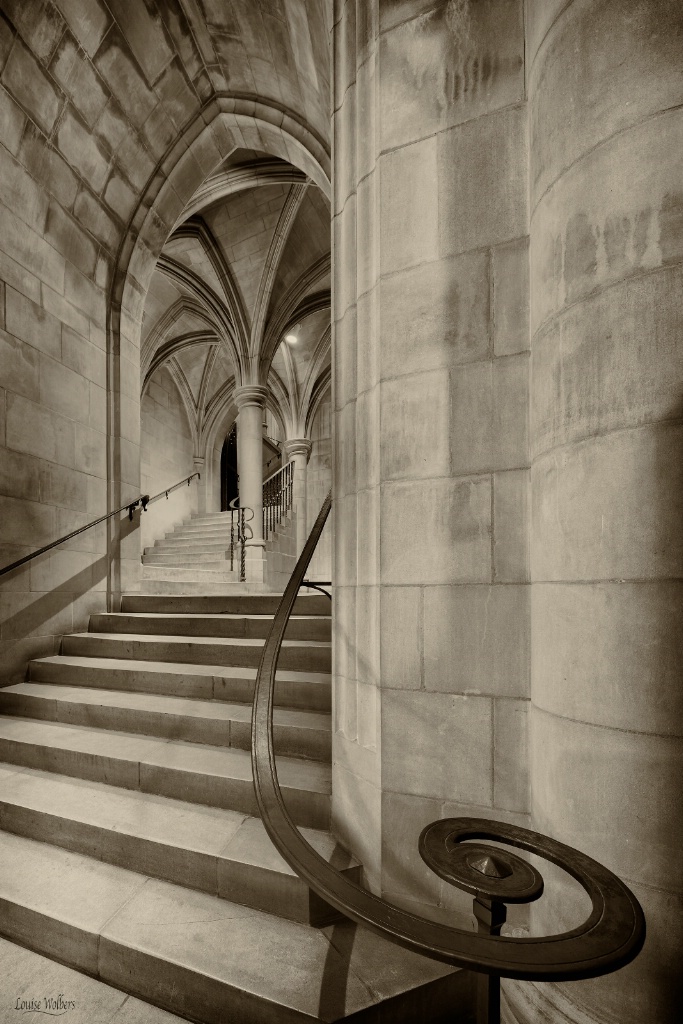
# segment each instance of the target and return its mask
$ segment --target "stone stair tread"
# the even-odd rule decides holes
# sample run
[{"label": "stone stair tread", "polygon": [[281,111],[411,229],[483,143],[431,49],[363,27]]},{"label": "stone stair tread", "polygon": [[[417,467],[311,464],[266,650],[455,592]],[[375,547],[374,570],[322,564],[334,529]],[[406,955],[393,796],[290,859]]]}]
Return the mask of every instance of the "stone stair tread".
[{"label": "stone stair tread", "polygon": [[[257,670],[255,666],[229,667],[218,665],[62,654],[35,659],[29,663],[29,680],[43,684],[160,694],[205,700],[251,705]],[[324,672],[289,671],[282,669],[276,675],[275,706],[329,713],[331,705],[331,675]]]},{"label": "stone stair tread", "polygon": [[0,897],[7,909],[2,926],[4,934],[49,955],[55,955],[103,981],[176,1012],[213,1024],[233,1020],[246,1024],[309,1021],[334,1021],[429,982],[450,981],[454,970],[408,952],[350,923],[315,929],[78,854],[7,833],[0,833]]},{"label": "stone stair tread", "polygon": [[[18,717],[0,716],[0,742],[7,741],[75,752],[115,761],[119,760],[157,768],[178,769],[187,773],[244,781],[252,781],[250,753],[237,748],[221,747],[83,726]],[[331,791],[331,767],[320,762],[289,757],[277,757],[277,767],[281,785],[285,788],[328,795]]]},{"label": "stone stair tread", "polygon": [[[158,636],[163,635],[218,637],[247,638],[251,637],[263,639],[269,634],[273,619],[268,615],[246,614],[213,614],[166,612],[129,611],[91,613],[88,632],[133,633],[141,633]],[[327,641],[331,640],[331,618],[319,615],[298,615],[292,617],[287,625],[287,639]]]},{"label": "stone stair tread", "polygon": [[[238,623],[251,618],[257,622],[272,622],[272,616],[266,612],[250,611],[245,612],[241,611],[98,611],[95,616],[101,620],[105,618],[120,621],[124,618],[138,618],[142,620],[149,618],[159,621],[169,618],[183,622],[197,623],[204,621],[206,617],[212,622],[231,622]],[[296,621],[319,623],[322,619],[331,616],[321,615],[310,615],[301,612],[290,615],[290,623]]]},{"label": "stone stair tread", "polygon": [[[110,670],[155,672],[160,673],[173,673],[184,676],[189,674],[225,678],[256,678],[257,669],[251,666],[239,667],[230,666],[166,662],[143,661],[132,659],[120,659],[102,658],[72,655],[53,655],[34,660],[31,664],[50,665],[70,665],[96,669],[103,668]],[[284,670],[277,669],[276,680],[287,682],[301,681],[324,684],[331,684],[331,673]],[[87,636],[92,634],[81,634]]]},{"label": "stone stair tread", "polygon": [[[227,647],[256,646],[264,646],[265,638],[233,637],[211,637],[156,634],[112,633],[94,631],[83,633],[70,633],[67,637],[80,639],[85,638],[124,641],[140,641],[185,644],[216,644]],[[331,643],[326,641],[294,640],[284,639],[281,647],[331,648]]]},{"label": "stone stair tread", "polygon": [[[14,1006],[17,999],[28,1001],[36,997],[35,980],[40,979],[41,991],[39,997],[44,1008],[43,997],[61,993],[64,999],[75,1002],[75,1007],[60,1015],[76,1024],[115,1024],[187,1024],[187,1020],[115,988],[72,968],[0,937],[0,999],[3,1005]],[[44,1009],[30,1017],[15,1012],[12,1016],[23,1021],[45,1020],[50,1018]]]},{"label": "stone stair tread", "polygon": [[[264,591],[258,594],[248,593],[217,595],[139,594],[124,594],[122,598],[121,611],[125,613],[154,611],[164,614],[179,614],[190,613],[202,615],[240,615],[274,617],[283,594]],[[331,601],[326,597],[315,594],[300,594],[296,600],[292,617],[320,617],[331,618]]]},{"label": "stone stair tread", "polygon": [[[49,701],[99,705],[104,704],[111,707],[149,711],[165,714],[247,723],[251,723],[251,705],[245,704],[134,692],[53,684],[46,684],[30,681],[11,685],[0,690],[0,701],[7,694],[24,695]],[[274,724],[306,729],[330,731],[330,715],[313,711],[276,708],[274,712]]]},{"label": "stone stair tread", "polygon": [[[298,877],[272,844],[260,819],[237,811],[197,804],[135,790],[126,790],[99,782],[70,777],[35,769],[0,763],[0,820],[6,819],[5,806],[20,807],[155,843],[267,869],[293,877]],[[328,831],[302,828],[301,833],[323,858],[341,870],[357,864]]]},{"label": "stone stair tread", "polygon": [[[244,619],[253,619],[258,621],[273,620],[273,615],[268,613],[246,612],[191,612],[127,611],[122,612],[111,612],[97,613],[97,618],[130,618],[172,619],[196,621],[205,619],[223,621],[223,620],[238,621]],[[297,613],[291,615],[290,620],[318,621],[326,616],[303,613]]]}]

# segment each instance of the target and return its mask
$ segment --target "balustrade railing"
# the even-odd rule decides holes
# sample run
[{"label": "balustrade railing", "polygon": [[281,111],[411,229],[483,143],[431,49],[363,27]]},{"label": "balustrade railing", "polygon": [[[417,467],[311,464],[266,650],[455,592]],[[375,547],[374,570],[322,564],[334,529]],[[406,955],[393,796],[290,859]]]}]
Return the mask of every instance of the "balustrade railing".
[{"label": "balustrade railing", "polygon": [[293,499],[294,463],[289,462],[265,480],[263,486],[263,536],[265,541],[282,521],[292,507]]},{"label": "balustrade railing", "polygon": [[[280,649],[295,600],[332,504],[328,495],[284,592],[262,653],[256,681],[252,718],[252,768],[258,808],[268,834],[283,858],[314,892],[343,915],[405,947],[439,961],[477,971],[477,1024],[500,1024],[500,977],[545,981],[566,981],[596,977],[615,971],[637,957],[645,938],[645,918],[635,895],[616,875],[588,856],[542,834],[494,820],[471,818],[449,818],[430,823],[416,840],[422,859],[439,877],[473,895],[477,933],[433,922],[386,902],[337,871],[308,844],[287,811],[278,782],[273,739],[273,710],[275,677]],[[541,897],[544,879],[529,862],[487,843],[502,843],[535,854],[559,866],[580,883],[592,901],[591,913],[580,926],[558,935],[518,937],[500,935],[508,903],[526,903]]]}]

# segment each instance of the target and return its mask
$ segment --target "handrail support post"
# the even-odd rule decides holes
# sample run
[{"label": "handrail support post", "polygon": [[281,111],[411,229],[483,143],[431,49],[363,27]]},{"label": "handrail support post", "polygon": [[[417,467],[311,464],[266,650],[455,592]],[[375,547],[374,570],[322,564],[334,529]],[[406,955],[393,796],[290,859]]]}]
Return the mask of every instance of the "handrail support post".
[{"label": "handrail support post", "polygon": [[[500,976],[495,974],[478,973],[476,983],[476,1024],[500,1024]],[[493,899],[477,896],[473,902],[473,912],[477,922],[477,930],[479,934],[494,936],[500,935],[501,929],[507,918],[507,910],[505,904]]]}]

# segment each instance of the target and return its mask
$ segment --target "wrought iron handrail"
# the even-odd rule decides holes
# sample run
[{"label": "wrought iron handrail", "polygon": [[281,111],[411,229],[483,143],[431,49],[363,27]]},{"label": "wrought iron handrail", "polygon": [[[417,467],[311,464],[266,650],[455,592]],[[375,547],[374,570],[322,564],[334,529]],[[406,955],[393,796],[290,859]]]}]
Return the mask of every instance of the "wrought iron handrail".
[{"label": "wrought iron handrail", "polygon": [[193,478],[202,476],[199,472],[195,472],[177,483],[153,496],[145,495],[140,495],[131,502],[124,504],[116,509],[105,514],[85,525],[38,549],[8,565],[0,569],[0,577],[56,547],[64,543],[124,511],[128,511],[129,518],[132,522],[134,512],[137,507],[141,505],[141,511],[146,511],[147,507],[163,497],[168,498],[169,494],[186,484],[189,486]]},{"label": "wrought iron handrail", "polygon": [[[384,901],[334,869],[304,839],[286,809],[278,781],[273,741],[272,717],[276,666],[285,631],[299,590],[332,504],[328,494],[282,597],[262,653],[256,680],[252,717],[252,768],[258,807],[267,832],[281,855],[310,888],[341,914],[407,948],[446,963],[482,973],[485,1015],[480,1012],[479,1020],[494,1021],[487,985],[498,987],[499,976],[529,980],[556,981],[596,977],[624,966],[638,954],[644,942],[645,924],[642,908],[629,888],[608,869],[582,853],[539,833],[486,819],[448,819],[431,824],[420,835],[419,848],[424,860],[442,877],[475,895],[475,912],[480,920],[480,932],[475,933],[427,920]],[[506,902],[527,902],[541,895],[543,881],[532,877],[527,863],[494,847],[459,845],[465,839],[483,839],[503,843],[534,853],[560,866],[579,882],[592,900],[591,914],[579,927],[557,935],[520,937],[498,935],[501,922],[495,911]]]},{"label": "wrought iron handrail", "polygon": [[269,476],[263,483],[263,536],[266,541],[293,505],[293,484],[294,462],[289,462]]}]

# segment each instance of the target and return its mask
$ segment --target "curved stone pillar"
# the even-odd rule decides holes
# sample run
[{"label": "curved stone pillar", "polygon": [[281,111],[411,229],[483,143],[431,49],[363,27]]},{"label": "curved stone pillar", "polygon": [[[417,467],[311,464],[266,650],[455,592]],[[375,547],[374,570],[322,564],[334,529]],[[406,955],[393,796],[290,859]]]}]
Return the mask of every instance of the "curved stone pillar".
[{"label": "curved stone pillar", "polygon": [[268,389],[259,385],[244,385],[234,391],[234,401],[238,409],[237,432],[237,447],[240,506],[253,509],[254,517],[249,523],[253,535],[246,543],[246,582],[263,582],[265,578],[265,542],[263,538],[263,415]]},{"label": "curved stone pillar", "polygon": [[293,438],[284,443],[283,450],[288,462],[294,463],[293,478],[293,504],[296,515],[296,549],[297,557],[301,554],[308,535],[307,524],[307,466],[312,449],[312,442],[306,438]]},{"label": "curved stone pillar", "polygon": [[[532,0],[527,27],[530,144],[531,440],[532,706],[530,722],[532,811],[534,827],[597,858],[629,883],[644,907],[649,933],[643,953],[631,966],[605,978],[568,985],[506,986],[517,1018],[526,1022],[673,1022],[681,1015],[680,968],[674,953],[681,948],[683,865],[680,850],[682,815],[683,649],[680,634],[683,564],[683,197],[680,172],[683,147],[682,6],[665,0],[575,0],[565,5]],[[551,878],[548,895],[534,908],[534,930],[548,933],[573,925],[582,913],[570,884]]]}]

